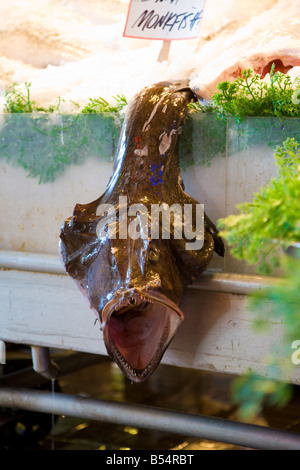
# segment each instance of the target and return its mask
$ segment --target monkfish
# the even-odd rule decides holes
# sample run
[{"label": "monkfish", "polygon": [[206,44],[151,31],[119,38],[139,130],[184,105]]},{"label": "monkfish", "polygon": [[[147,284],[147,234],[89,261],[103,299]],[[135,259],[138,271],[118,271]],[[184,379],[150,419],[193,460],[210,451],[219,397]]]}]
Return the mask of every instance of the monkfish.
[{"label": "monkfish", "polygon": [[[108,355],[112,357],[126,376],[134,383],[142,383],[153,373],[184,318],[184,314],[179,307],[184,287],[192,282],[208,267],[214,252],[224,257],[224,245],[215,226],[203,210],[201,219],[198,215],[199,203],[185,193],[179,165],[179,138],[188,110],[187,104],[195,99],[187,81],[158,82],[140,91],[128,106],[117,149],[113,173],[105,191],[98,199],[88,204],[76,204],[72,215],[62,225],[60,233],[60,254],[67,273],[72,277],[84,295],[99,321]],[[197,229],[198,220],[203,221],[202,230]],[[189,214],[182,209],[192,208]],[[190,230],[183,228],[189,222]]]}]

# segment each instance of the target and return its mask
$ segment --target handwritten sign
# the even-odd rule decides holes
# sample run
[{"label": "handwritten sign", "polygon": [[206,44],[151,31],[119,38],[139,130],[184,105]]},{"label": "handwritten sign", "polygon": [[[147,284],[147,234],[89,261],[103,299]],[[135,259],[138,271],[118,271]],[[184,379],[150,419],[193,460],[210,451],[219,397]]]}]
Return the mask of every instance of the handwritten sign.
[{"label": "handwritten sign", "polygon": [[131,0],[124,32],[123,36],[128,37],[163,40],[186,39],[197,38],[203,13],[205,0]]}]

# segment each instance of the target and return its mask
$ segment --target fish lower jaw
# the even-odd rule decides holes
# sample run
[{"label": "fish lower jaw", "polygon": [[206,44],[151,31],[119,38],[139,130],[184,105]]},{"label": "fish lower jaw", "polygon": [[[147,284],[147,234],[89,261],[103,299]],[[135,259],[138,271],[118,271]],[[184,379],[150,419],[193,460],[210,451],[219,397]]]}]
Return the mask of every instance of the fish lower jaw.
[{"label": "fish lower jaw", "polygon": [[[136,310],[136,307],[131,308],[122,310],[124,314],[113,313],[110,317],[103,330],[105,346],[110,357],[112,357],[125,375],[134,383],[142,383],[151,375],[159,364],[162,357],[169,344],[177,331],[182,321],[182,317],[174,310],[159,302],[147,303],[145,309]],[[141,304],[137,307],[139,309]]]},{"label": "fish lower jaw", "polygon": [[[144,382],[152,373],[156,368],[159,363],[164,351],[168,344],[164,348],[162,351],[158,350],[156,352],[152,359],[144,369],[135,369],[128,363],[119,350],[111,337],[110,336],[109,341],[108,353],[132,383],[140,384]],[[166,327],[164,334],[162,338],[167,340],[168,332]]]}]

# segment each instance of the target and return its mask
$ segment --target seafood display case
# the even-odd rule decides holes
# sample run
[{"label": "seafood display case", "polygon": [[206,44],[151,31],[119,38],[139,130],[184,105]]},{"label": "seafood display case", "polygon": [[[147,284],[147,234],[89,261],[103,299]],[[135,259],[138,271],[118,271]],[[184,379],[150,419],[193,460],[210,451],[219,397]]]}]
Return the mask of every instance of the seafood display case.
[{"label": "seafood display case", "polygon": [[[2,205],[0,216],[1,231],[0,250],[49,254],[58,256],[59,232],[64,219],[72,213],[75,203],[85,204],[98,198],[104,191],[112,174],[113,164],[123,120],[122,116],[107,113],[70,115],[50,114],[19,114],[3,115],[0,131],[0,186]],[[251,201],[254,193],[276,176],[277,170],[273,156],[275,148],[280,145],[289,137],[299,138],[300,132],[299,120],[294,118],[271,118],[249,117],[238,123],[231,117],[226,122],[219,120],[212,114],[190,113],[187,118],[180,140],[180,164],[186,192],[204,205],[204,209],[215,224],[219,219],[237,212],[236,204]],[[251,274],[254,270],[244,262],[233,259],[227,249],[223,260],[216,256],[210,269],[218,272]]]},{"label": "seafood display case", "polygon": [[[2,269],[0,290],[1,304],[0,328],[2,340],[102,354],[106,354],[101,333],[87,304],[65,273],[58,254],[59,233],[62,222],[72,213],[75,203],[85,204],[97,198],[105,189],[112,173],[114,156],[117,146],[123,118],[115,115],[39,115],[21,114],[17,115],[3,115],[0,132],[1,152],[0,168],[1,224],[0,253]],[[281,328],[270,320],[271,330],[267,338],[256,334],[252,331],[247,295],[255,289],[262,289],[271,283],[272,279],[256,276],[247,264],[233,259],[227,250],[224,258],[215,256],[207,271],[189,288],[185,290],[182,305],[187,317],[162,359],[164,363],[207,370],[241,374],[254,362],[259,373],[265,374],[264,357],[275,341],[278,348],[278,355],[285,364],[289,362]],[[203,204],[206,211],[213,222],[236,211],[236,204],[251,200],[253,193],[268,182],[276,173],[273,155],[275,147],[291,136],[299,137],[299,119],[247,118],[240,124],[229,118],[226,124],[209,114],[192,113],[188,116],[180,141],[180,163],[186,192]],[[287,367],[287,381],[298,381],[296,369],[291,373]],[[249,342],[255,346],[249,350]]]}]

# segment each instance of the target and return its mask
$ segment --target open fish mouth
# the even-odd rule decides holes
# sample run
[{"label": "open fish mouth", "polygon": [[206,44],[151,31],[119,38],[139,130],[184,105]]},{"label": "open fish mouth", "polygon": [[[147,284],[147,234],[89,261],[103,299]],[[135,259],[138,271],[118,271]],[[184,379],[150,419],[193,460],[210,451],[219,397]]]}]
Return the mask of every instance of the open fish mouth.
[{"label": "open fish mouth", "polygon": [[104,340],[108,354],[113,358],[123,372],[132,382],[141,383],[145,381],[157,367],[165,351],[183,320],[184,316],[178,306],[160,293],[155,291],[139,292],[135,290],[118,295],[105,306],[102,313]]}]

